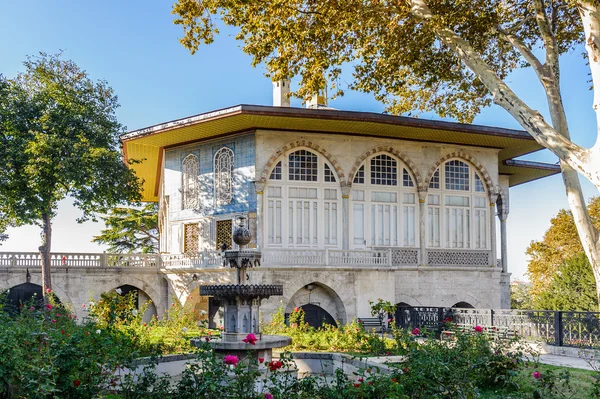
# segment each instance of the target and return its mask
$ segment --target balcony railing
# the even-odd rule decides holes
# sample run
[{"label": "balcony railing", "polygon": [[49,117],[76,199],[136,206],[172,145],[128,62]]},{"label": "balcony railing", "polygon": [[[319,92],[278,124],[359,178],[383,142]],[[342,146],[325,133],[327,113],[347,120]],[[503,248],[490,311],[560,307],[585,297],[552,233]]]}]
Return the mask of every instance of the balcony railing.
[{"label": "balcony railing", "polygon": [[[263,249],[262,254],[262,265],[267,267],[282,268],[293,266],[324,268],[375,268],[398,267],[414,267],[421,264],[419,248],[377,248],[370,250],[308,249]],[[163,269],[187,269],[218,268],[222,267],[222,255],[220,251],[206,251],[193,254],[125,254],[93,253],[51,253],[51,267],[76,267],[95,268],[118,267],[137,267]],[[491,253],[487,251],[434,249],[426,251],[426,257],[431,267],[488,267]],[[0,252],[0,267],[10,267],[33,268],[41,265],[39,252]]]},{"label": "balcony railing", "polygon": [[[159,254],[119,254],[97,253],[52,253],[50,260],[51,267],[86,267],[90,268],[115,267],[158,267],[161,261]],[[33,252],[16,252],[12,253],[0,252],[0,267],[40,267],[41,263],[40,254]]]}]

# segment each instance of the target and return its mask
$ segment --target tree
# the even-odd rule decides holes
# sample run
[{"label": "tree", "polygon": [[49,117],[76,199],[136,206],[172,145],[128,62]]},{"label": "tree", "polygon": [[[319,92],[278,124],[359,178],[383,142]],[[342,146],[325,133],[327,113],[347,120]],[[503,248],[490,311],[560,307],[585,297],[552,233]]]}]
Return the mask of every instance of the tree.
[{"label": "tree", "polygon": [[531,295],[531,284],[523,281],[516,280],[511,282],[510,287],[511,305],[511,309],[521,309],[526,310],[535,308],[533,304],[533,299]]},{"label": "tree", "polygon": [[[585,44],[593,85],[600,86],[600,3],[593,0],[383,0],[367,2],[356,0],[267,0],[256,2],[241,0],[179,0],[174,6],[175,22],[183,27],[184,33],[181,43],[193,53],[203,44],[211,44],[217,31],[217,20],[240,29],[236,38],[244,42],[243,50],[253,57],[252,65],[265,64],[268,76],[275,80],[299,76],[301,88],[294,94],[307,99],[326,87],[326,80],[333,82],[333,96],[344,94],[339,82],[343,67],[354,67],[354,79],[349,88],[372,93],[387,106],[387,111],[396,114],[414,111],[433,111],[444,117],[453,117],[469,123],[481,109],[494,103],[504,108],[543,146],[549,149],[559,158],[568,199],[583,246],[593,268],[596,280],[600,282],[600,235],[587,214],[578,176],[579,172],[600,190],[600,139],[592,148],[583,148],[571,141],[560,85],[560,55]],[[545,92],[550,116],[549,122],[513,92],[505,80],[510,72],[521,67],[532,67]],[[593,107],[600,122],[600,90],[595,90]],[[598,123],[595,136],[600,132]]]},{"label": "tree", "polygon": [[[551,224],[541,241],[532,241],[526,252],[530,257],[528,268],[528,274],[529,278],[532,283],[532,294],[537,297],[547,290],[554,276],[559,270],[561,266],[566,260],[583,252],[583,248],[579,239],[572,214],[570,211],[564,209],[559,211],[557,215],[551,219]],[[600,228],[600,197],[595,197],[590,200],[588,207],[588,212],[592,220],[596,227]]]},{"label": "tree", "polygon": [[149,253],[158,253],[159,248],[158,231],[158,206],[154,203],[149,203],[140,209],[119,207],[111,209],[108,215],[101,217],[108,228],[102,230],[100,235],[94,237],[92,241],[101,244],[105,244],[109,245],[108,252],[119,253],[123,252],[130,253],[134,252]]},{"label": "tree", "polygon": [[565,260],[556,273],[552,275],[548,287],[541,292],[535,299],[535,308],[540,309],[574,311],[593,311],[597,309],[596,288],[596,284],[593,273],[588,260],[583,251]]},{"label": "tree", "polygon": [[58,202],[68,196],[82,212],[79,222],[92,219],[97,212],[105,212],[110,208],[126,201],[140,200],[140,182],[122,158],[118,137],[124,128],[116,120],[117,97],[105,81],[94,82],[73,61],[61,59],[60,55],[49,55],[41,53],[39,57],[29,57],[24,63],[25,71],[13,79],[0,78],[0,213],[4,227],[34,224],[41,227],[41,244],[39,248],[42,267],[43,292],[51,288],[50,263],[52,220],[56,213]]}]

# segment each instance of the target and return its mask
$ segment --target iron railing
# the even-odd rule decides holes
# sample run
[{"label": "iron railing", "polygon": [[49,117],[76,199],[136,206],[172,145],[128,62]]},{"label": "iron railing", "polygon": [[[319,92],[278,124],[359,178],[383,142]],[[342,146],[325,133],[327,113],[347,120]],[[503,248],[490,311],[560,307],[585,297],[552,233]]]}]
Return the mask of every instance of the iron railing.
[{"label": "iron railing", "polygon": [[443,325],[443,320],[451,319],[453,323],[464,326],[471,326],[500,327],[505,331],[509,331],[524,339],[541,341],[551,345],[590,348],[600,348],[600,312],[587,312],[540,310],[479,309],[450,308],[438,307],[400,307],[396,313],[396,325],[403,328],[426,328],[440,333]]}]

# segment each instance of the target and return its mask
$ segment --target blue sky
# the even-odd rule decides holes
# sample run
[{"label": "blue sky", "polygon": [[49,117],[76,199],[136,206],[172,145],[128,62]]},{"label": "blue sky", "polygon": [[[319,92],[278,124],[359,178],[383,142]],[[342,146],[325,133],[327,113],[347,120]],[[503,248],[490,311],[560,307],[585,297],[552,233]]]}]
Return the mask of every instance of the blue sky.
[{"label": "blue sky", "polygon": [[[211,46],[202,48],[193,56],[177,41],[182,34],[180,27],[172,25],[171,2],[151,2],[138,0],[93,2],[64,0],[56,2],[41,1],[4,2],[0,27],[0,73],[12,78],[22,68],[22,62],[27,55],[33,55],[41,51],[53,53],[63,50],[65,58],[71,58],[94,78],[106,80],[118,94],[121,106],[118,112],[119,120],[131,130],[170,120],[241,103],[271,105],[271,83],[264,75],[264,68],[251,68],[250,58],[243,53],[231,30],[224,30]],[[531,240],[541,239],[553,215],[560,209],[568,207],[560,176],[555,176],[511,189],[511,211],[508,221],[509,270],[515,278],[521,278],[526,270],[527,258],[524,252]],[[563,92],[573,140],[584,147],[594,144],[596,126],[587,66],[581,56],[581,48],[561,59]],[[77,224],[75,220],[79,213],[68,199],[60,204],[58,216],[54,220],[53,250],[69,252],[101,252],[103,248],[91,242],[91,238],[103,227],[98,223]],[[531,70],[522,70],[510,76],[507,83],[532,107],[547,115],[544,95]],[[0,251],[36,251],[39,244],[39,228],[30,226],[9,230],[10,239],[0,247]],[[380,112],[384,109],[371,95],[348,92],[343,97],[329,103],[337,109]],[[521,128],[503,109],[493,107],[486,110],[476,118],[475,123],[512,128]],[[556,162],[556,157],[545,151],[526,158],[547,162]],[[599,194],[589,182],[584,181],[584,191],[587,198]],[[420,117],[437,119],[430,114]],[[293,101],[292,106],[300,106],[299,101]]]}]

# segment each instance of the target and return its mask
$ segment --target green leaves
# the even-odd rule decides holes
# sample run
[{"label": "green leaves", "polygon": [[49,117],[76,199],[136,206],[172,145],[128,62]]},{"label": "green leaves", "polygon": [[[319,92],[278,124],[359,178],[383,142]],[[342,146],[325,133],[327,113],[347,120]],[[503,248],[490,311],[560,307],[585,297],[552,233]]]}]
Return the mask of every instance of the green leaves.
[{"label": "green leaves", "polygon": [[0,227],[34,224],[40,225],[43,214],[54,215],[58,202],[68,195],[75,200],[75,205],[83,212],[80,221],[91,219],[96,212],[104,212],[117,204],[140,199],[140,182],[123,161],[118,138],[123,129],[116,119],[115,111],[118,106],[117,97],[105,81],[93,81],[72,61],[62,59],[60,55],[49,55],[42,53],[37,57],[29,57],[24,63],[25,71],[10,81],[0,76],[0,156],[3,161],[0,167],[0,211],[4,225]]},{"label": "green leaves", "polygon": [[[201,44],[212,44],[218,22],[238,28],[237,39],[243,42],[243,51],[253,57],[252,65],[265,64],[268,76],[276,80],[297,76],[301,77],[300,88],[294,95],[305,99],[325,88],[329,83],[334,97],[343,94],[344,86],[340,79],[343,69],[352,68],[354,80],[346,84],[349,88],[371,93],[387,106],[387,111],[394,114],[432,112],[469,123],[481,109],[491,104],[491,95],[476,75],[464,67],[455,51],[441,42],[435,31],[440,27],[450,28],[470,44],[502,80],[514,69],[522,66],[521,56],[502,34],[509,32],[531,48],[542,47],[541,37],[533,13],[533,3],[529,0],[456,0],[451,2],[440,0],[427,0],[434,17],[423,22],[411,15],[411,2],[385,1],[368,2],[356,0],[316,1],[294,0],[271,0],[256,2],[241,0],[177,0],[171,12],[176,15],[175,24],[183,26],[184,35],[180,42],[194,54]],[[563,0],[548,2],[546,12],[551,20],[560,53],[568,51],[584,39],[576,7]]]},{"label": "green leaves", "polygon": [[142,209],[128,208],[113,208],[107,216],[102,217],[107,227],[102,231],[100,235],[94,237],[93,242],[109,245],[108,251],[112,253],[131,253],[135,252],[148,253],[158,253],[158,205],[153,203],[145,205]]}]

